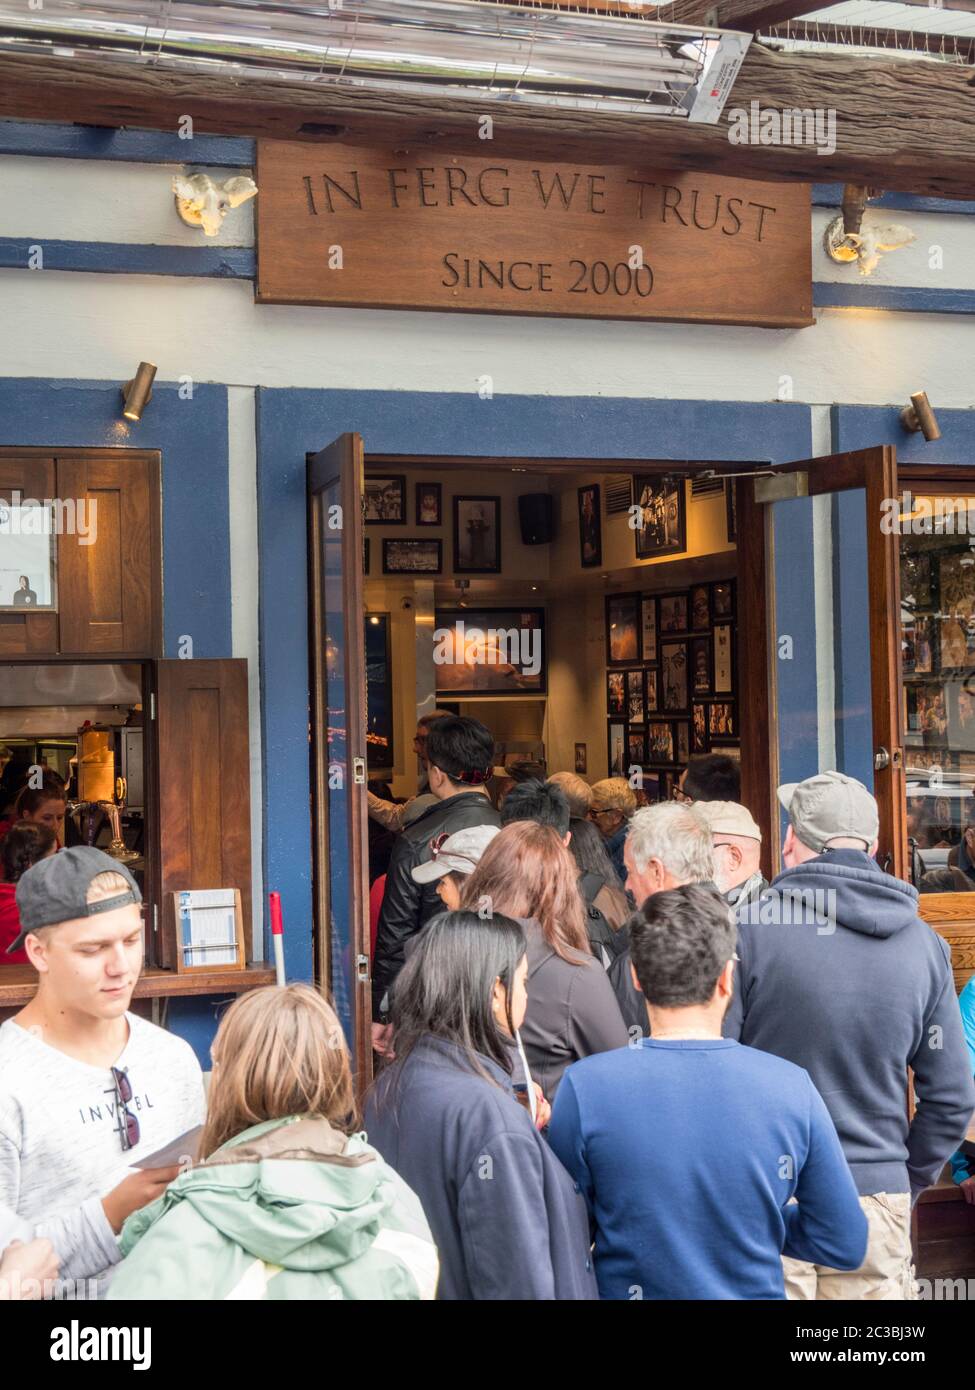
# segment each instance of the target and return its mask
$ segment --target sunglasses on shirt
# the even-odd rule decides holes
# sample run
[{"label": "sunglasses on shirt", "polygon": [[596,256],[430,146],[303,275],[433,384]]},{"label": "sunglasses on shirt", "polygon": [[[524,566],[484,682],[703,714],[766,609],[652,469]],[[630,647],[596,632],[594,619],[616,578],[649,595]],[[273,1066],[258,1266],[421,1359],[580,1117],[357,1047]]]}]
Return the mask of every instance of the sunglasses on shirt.
[{"label": "sunglasses on shirt", "polygon": [[126,1071],[112,1066],[111,1071],[115,1090],[117,1109],[118,1129],[122,1150],[127,1151],[136,1146],[140,1139],[140,1128],[137,1116],[129,1111],[128,1104],[134,1099],[131,1085]]}]

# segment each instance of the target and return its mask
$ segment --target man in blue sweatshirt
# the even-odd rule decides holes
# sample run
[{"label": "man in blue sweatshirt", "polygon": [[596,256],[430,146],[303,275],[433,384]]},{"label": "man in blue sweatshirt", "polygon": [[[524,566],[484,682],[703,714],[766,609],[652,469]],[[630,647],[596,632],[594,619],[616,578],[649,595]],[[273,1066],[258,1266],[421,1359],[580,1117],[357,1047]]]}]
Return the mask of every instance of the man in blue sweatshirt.
[{"label": "man in blue sweatshirt", "polygon": [[[907,1299],[916,1297],[911,1261],[910,1224],[912,1200],[936,1180],[964,1133],[975,1103],[975,1093],[953,981],[949,946],[918,915],[916,889],[880,870],[874,859],[880,830],[876,800],[859,781],[833,771],[779,788],[779,799],[791,819],[782,850],[786,867],[767,891],[739,915],[737,988],[723,1028],[726,1036],[796,1063],[808,1072],[833,1118],[871,1229],[865,1262],[854,1273],[838,1273],[830,1261],[786,1262],[786,1294],[795,1299]],[[917,1108],[911,1120],[907,1106],[908,1069],[913,1072]]]},{"label": "man in blue sweatshirt", "polygon": [[652,1035],[633,1046],[595,1055],[568,1067],[558,1092],[549,1129],[550,1144],[587,1199],[595,1235],[595,1269],[603,1299],[784,1299],[781,1253],[852,1270],[863,1260],[868,1229],[831,1119],[809,1076],[795,1065],[721,1037],[721,1025],[733,988],[735,929],[728,905],[714,887],[692,884],[655,893],[629,921],[633,976],[645,994]]}]

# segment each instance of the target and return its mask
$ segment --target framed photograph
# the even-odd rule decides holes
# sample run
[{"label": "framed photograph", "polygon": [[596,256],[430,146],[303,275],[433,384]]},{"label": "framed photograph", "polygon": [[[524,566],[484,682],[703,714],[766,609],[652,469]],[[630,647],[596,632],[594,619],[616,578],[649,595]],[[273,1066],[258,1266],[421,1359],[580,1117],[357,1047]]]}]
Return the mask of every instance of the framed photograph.
[{"label": "framed photograph", "polygon": [[648,713],[655,713],[658,708],[658,673],[655,669],[645,671],[645,706]]},{"label": "framed photograph", "polygon": [[576,774],[583,775],[587,773],[587,743],[574,743],[574,770]]},{"label": "framed photograph", "polygon": [[711,626],[710,603],[710,589],[708,585],[703,584],[693,586],[690,591],[690,622],[691,630],[696,632],[707,631]]},{"label": "framed photograph", "polygon": [[57,610],[57,535],[54,519],[53,504],[30,500],[16,504],[0,500],[0,611],[21,614],[33,610],[52,612]]},{"label": "framed photograph", "polygon": [[633,482],[633,500],[638,509],[637,524],[634,530],[636,558],[641,559],[664,554],[677,554],[686,550],[685,478],[658,474],[635,476]]},{"label": "framed photograph", "polygon": [[645,717],[644,671],[636,669],[619,674],[625,674],[627,686],[627,717],[631,722],[643,724]]},{"label": "framed photograph", "polygon": [[732,478],[725,478],[725,487],[726,533],[728,542],[737,541],[736,479]]},{"label": "framed photograph", "polygon": [[415,496],[416,526],[442,526],[442,487],[440,483],[432,482],[417,482],[415,486]]},{"label": "framed photograph", "polygon": [[384,538],[382,542],[382,566],[384,574],[442,574],[442,543],[441,539],[410,538],[396,539]]},{"label": "framed photograph", "polygon": [[918,615],[913,617],[913,624],[902,626],[902,669],[905,674],[930,674],[934,668],[934,651],[935,631],[934,618],[926,615]]},{"label": "framed photograph", "polygon": [[734,580],[720,581],[712,585],[712,612],[715,620],[733,617],[734,611]]},{"label": "framed photograph", "polygon": [[436,691],[449,699],[461,695],[522,695],[526,693],[544,693],[546,688],[544,608],[436,609],[433,637]]},{"label": "framed photograph", "polygon": [[628,673],[623,671],[608,671],[607,676],[607,714],[611,717],[625,718],[627,714],[627,691],[626,680]]},{"label": "framed photograph", "polygon": [[646,738],[644,732],[630,729],[627,734],[627,774],[631,768],[642,768],[647,761],[646,752]]},{"label": "framed photograph", "polygon": [[690,726],[687,720],[675,722],[676,748],[676,760],[680,763],[686,764],[690,755]]},{"label": "framed photograph", "polygon": [[367,475],[364,481],[363,504],[363,520],[366,525],[405,525],[407,521],[406,498],[406,475]]},{"label": "framed photograph", "polygon": [[918,683],[907,686],[907,732],[921,734],[924,747],[940,747],[946,745],[948,724],[946,694],[943,685]]},{"label": "framed photograph", "polygon": [[707,695],[711,693],[711,668],[710,651],[711,641],[710,637],[698,637],[691,640],[690,647],[691,688],[693,695]]},{"label": "framed photograph", "polygon": [[608,727],[608,736],[607,755],[608,777],[625,776],[626,758],[626,725],[622,722],[609,722]]},{"label": "framed photograph", "polygon": [[659,626],[660,634],[677,633],[687,632],[688,611],[688,596],[685,592],[681,594],[664,595],[659,598],[660,609]]},{"label": "framed photograph", "polygon": [[696,754],[708,752],[708,731],[707,708],[703,703],[693,703],[692,708],[691,731],[691,752]]},{"label": "framed photograph", "polygon": [[600,487],[597,483],[578,488],[578,504],[580,539],[580,559],[583,568],[598,566],[602,563],[600,500]]},{"label": "framed photograph", "polygon": [[715,694],[724,694],[733,692],[733,626],[729,623],[715,624],[713,635],[714,660],[713,675],[713,687]]},{"label": "framed photograph", "polygon": [[454,570],[458,573],[499,573],[501,568],[500,499],[496,496],[455,496],[453,502],[454,540]]},{"label": "framed photograph", "polygon": [[661,801],[668,801],[673,799],[674,790],[678,783],[680,774],[669,771],[661,773],[658,782],[658,799]]},{"label": "framed photograph", "polygon": [[647,739],[647,761],[651,763],[673,763],[675,753],[673,726],[669,721],[651,721],[648,726]]},{"label": "framed photograph", "polygon": [[363,542],[363,571],[365,575],[369,575],[370,571],[370,537],[364,537]]},{"label": "framed photograph", "polygon": [[709,722],[708,727],[712,742],[712,752],[715,748],[714,739],[733,737],[737,734],[734,717],[733,706],[730,702],[712,702],[709,708]]},{"label": "framed photograph", "polygon": [[638,633],[638,596],[633,594],[623,594],[606,597],[607,664],[631,663],[639,660]]},{"label": "framed photograph", "polygon": [[657,662],[657,620],[656,597],[644,594],[641,598],[641,624],[642,658],[646,662]]},{"label": "framed photograph", "polygon": [[948,742],[953,749],[969,751],[975,749],[975,687],[975,683],[970,678],[960,682],[952,681],[948,689],[947,707],[949,714],[949,733]]},{"label": "framed photograph", "polygon": [[661,647],[662,669],[662,707],[664,711],[672,711],[685,712],[688,707],[687,645],[684,641],[677,643],[663,643]]},{"label": "framed photograph", "polygon": [[711,748],[712,752],[720,753],[728,756],[740,762],[741,754],[740,744],[736,743],[727,743],[713,742]]},{"label": "framed photograph", "polygon": [[394,719],[390,632],[390,614],[386,612],[365,614],[366,723],[367,763],[369,770],[391,769],[394,764],[393,723]]}]

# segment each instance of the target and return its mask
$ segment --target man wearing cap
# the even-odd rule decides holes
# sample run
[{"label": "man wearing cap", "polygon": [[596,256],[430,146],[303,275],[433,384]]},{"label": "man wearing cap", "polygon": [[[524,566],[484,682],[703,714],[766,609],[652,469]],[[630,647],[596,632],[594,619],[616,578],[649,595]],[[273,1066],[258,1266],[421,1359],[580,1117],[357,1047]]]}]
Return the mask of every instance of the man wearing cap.
[{"label": "man wearing cap", "polygon": [[[807,1070],[834,1120],[870,1229],[863,1266],[851,1273],[785,1260],[786,1293],[793,1299],[907,1299],[916,1297],[911,1268],[910,1220],[912,1200],[938,1179],[946,1161],[964,1135],[975,1101],[975,1094],[957,1005],[947,942],[918,917],[916,889],[882,871],[874,860],[880,824],[875,799],[860,782],[834,771],[780,787],[778,798],[790,817],[783,848],[784,869],[761,896],[740,911],[736,992],[725,1020],[724,1035],[791,1061]],[[912,1119],[907,1116],[908,1069],[913,1072],[917,1107]]]},{"label": "man wearing cap", "polygon": [[480,825],[500,826],[500,818],[487,795],[485,785],[492,773],[494,741],[488,729],[476,719],[447,715],[429,726],[426,751],[430,791],[437,801],[404,829],[392,853],[378,925],[372,972],[373,1018],[373,1045],[380,1053],[387,1048],[391,1029],[388,1023],[389,992],[404,962],[405,944],[443,907],[434,882],[423,884],[414,881],[413,869],[433,858],[433,845],[462,828]]},{"label": "man wearing cap", "polygon": [[762,835],[760,829],[748,809],[735,801],[695,801],[695,807],[711,830],[714,855],[714,883],[735,913],[760,895],[768,885],[761,872],[760,861]]},{"label": "man wearing cap", "polygon": [[97,849],[75,846],[37,863],[17,883],[17,903],[22,931],[9,950],[24,948],[38,975],[38,991],[24,1009],[0,1027],[0,1206],[10,1208],[26,1226],[53,1230],[52,1214],[64,1215],[56,1248],[63,1276],[103,1278],[120,1256],[116,1237],[130,1213],[158,1197],[179,1173],[178,1164],[144,1169],[133,1167],[204,1121],[205,1105],[201,1069],[188,1043],[127,1011],[144,960],[140,890],[126,867]]}]

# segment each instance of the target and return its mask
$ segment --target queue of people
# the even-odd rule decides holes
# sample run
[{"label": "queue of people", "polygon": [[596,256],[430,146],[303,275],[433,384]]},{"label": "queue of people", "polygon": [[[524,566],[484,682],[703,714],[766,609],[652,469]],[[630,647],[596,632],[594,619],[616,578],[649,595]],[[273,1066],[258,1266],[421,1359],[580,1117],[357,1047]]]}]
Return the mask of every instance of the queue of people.
[{"label": "queue of people", "polygon": [[[951,1159],[957,1182],[975,1187],[960,1145],[975,1105],[975,1078],[945,942],[917,917],[917,893],[876,865],[877,807],[866,787],[834,772],[779,790],[788,822],[781,873],[768,885],[760,873],[761,831],[741,800],[734,764],[722,755],[693,760],[672,800],[649,805],[620,777],[595,784],[533,764],[498,779],[491,733],[477,720],[435,712],[416,732],[425,787],[407,806],[373,795],[369,811],[394,839],[379,892],[373,964],[375,1079],[358,1108],[345,1036],[327,1000],[308,985],[266,988],[243,996],[226,1011],[213,1044],[209,1093],[190,1047],[128,1009],[143,958],[139,890],[123,866],[86,846],[60,851],[45,826],[9,828],[0,858],[18,917],[9,942],[39,974],[35,999],[0,1028],[0,1297],[22,1297],[68,1278],[112,1299],[655,1299],[912,1298],[909,1227],[912,1204]],[[919,1104],[910,1118],[904,1103],[909,1069]]]}]

